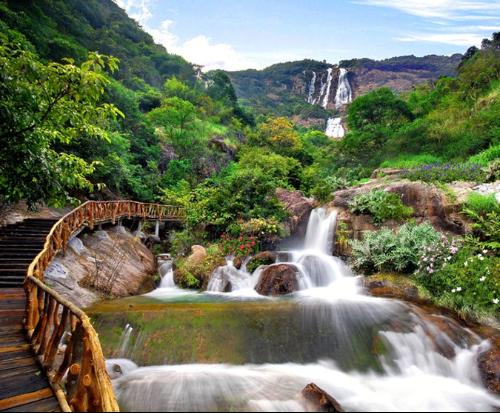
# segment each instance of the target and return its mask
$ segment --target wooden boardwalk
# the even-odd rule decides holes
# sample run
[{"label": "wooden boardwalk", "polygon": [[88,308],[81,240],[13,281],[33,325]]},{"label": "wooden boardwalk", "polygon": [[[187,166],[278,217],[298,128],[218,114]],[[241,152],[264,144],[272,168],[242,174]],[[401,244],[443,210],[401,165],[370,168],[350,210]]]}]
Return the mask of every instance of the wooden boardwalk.
[{"label": "wooden boardwalk", "polygon": [[60,411],[59,404],[39,363],[33,352],[25,334],[23,322],[26,309],[26,297],[22,285],[29,265],[43,248],[44,241],[55,221],[29,220],[16,225],[0,228],[0,411],[14,411],[41,412]]}]

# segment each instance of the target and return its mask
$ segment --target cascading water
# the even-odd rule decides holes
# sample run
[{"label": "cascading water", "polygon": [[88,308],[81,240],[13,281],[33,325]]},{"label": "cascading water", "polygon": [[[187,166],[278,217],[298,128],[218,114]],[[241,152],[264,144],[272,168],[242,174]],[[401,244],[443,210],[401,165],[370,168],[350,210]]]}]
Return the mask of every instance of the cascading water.
[{"label": "cascading water", "polygon": [[325,95],[323,100],[322,105],[325,109],[328,107],[331,90],[331,87],[333,79],[333,68],[329,68],[327,72],[327,81],[326,86],[327,84]]},{"label": "cascading water", "polygon": [[348,71],[344,68],[340,68],[340,73],[337,91],[335,101],[335,107],[339,108],[348,104],[352,102],[352,90],[349,82],[348,75]]},{"label": "cascading water", "polygon": [[309,88],[309,90],[307,102],[310,104],[315,104],[315,100],[314,96],[316,89],[315,84],[316,86],[317,75],[315,71],[312,71],[313,74]]},{"label": "cascading water", "polygon": [[327,127],[325,133],[328,137],[336,139],[341,139],[345,137],[345,130],[342,124],[342,118],[338,117],[334,118],[332,118],[328,119],[327,123]]},{"label": "cascading water", "polygon": [[[313,382],[335,397],[347,411],[494,411],[500,409],[500,400],[482,386],[477,365],[478,355],[488,348],[489,344],[446,317],[426,313],[416,307],[394,300],[379,299],[364,295],[356,277],[344,262],[332,256],[337,213],[318,208],[311,215],[303,250],[288,252],[287,257],[299,270],[304,281],[300,291],[285,299],[274,299],[255,304],[248,300],[248,292],[252,291],[259,278],[260,270],[251,275],[244,264],[238,271],[231,260],[215,272],[209,284],[210,295],[239,297],[239,301],[218,301],[211,316],[215,322],[204,336],[201,330],[187,330],[189,335],[204,348],[223,346],[215,364],[192,364],[194,356],[189,351],[184,364],[168,363],[171,346],[160,348],[160,366],[138,367],[122,360],[110,360],[113,371],[127,372],[113,380],[122,409],[128,411],[288,411],[303,411],[306,407],[299,393],[308,384]],[[200,316],[207,308],[205,304],[195,310],[193,325],[200,325]],[[433,322],[439,316],[449,329],[438,328]],[[239,364],[229,357],[235,349],[243,351],[238,354]],[[243,331],[249,333],[240,338],[237,321],[244,323]],[[172,318],[173,306],[158,317]],[[220,321],[222,325],[212,337],[209,333]],[[143,338],[136,350],[146,347],[147,338]],[[177,331],[168,329],[167,336],[176,335]],[[224,293],[230,283],[232,292]],[[244,314],[243,321],[237,317]]]}]

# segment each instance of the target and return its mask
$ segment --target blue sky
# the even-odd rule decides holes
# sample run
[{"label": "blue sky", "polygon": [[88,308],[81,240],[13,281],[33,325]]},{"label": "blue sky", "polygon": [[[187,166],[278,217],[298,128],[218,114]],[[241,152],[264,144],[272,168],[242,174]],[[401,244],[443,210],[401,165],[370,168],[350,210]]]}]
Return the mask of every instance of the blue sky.
[{"label": "blue sky", "polygon": [[203,65],[206,70],[218,68],[233,70],[265,67],[275,63],[310,58],[336,63],[344,59],[366,57],[378,59],[402,55],[451,54],[465,51],[470,45],[479,45],[482,38],[490,36],[493,31],[500,31],[500,0],[220,0],[114,0],[123,8],[163,45],[171,52],[182,55],[191,62]]}]

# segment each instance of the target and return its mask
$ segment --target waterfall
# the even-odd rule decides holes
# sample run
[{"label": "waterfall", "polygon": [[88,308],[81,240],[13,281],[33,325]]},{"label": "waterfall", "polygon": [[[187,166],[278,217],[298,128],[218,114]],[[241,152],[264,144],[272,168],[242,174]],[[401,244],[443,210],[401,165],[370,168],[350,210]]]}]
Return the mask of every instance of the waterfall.
[{"label": "waterfall", "polygon": [[344,138],[345,134],[345,130],[342,124],[342,118],[338,117],[336,118],[332,118],[328,119],[327,126],[325,133],[328,137],[336,139],[340,139]]},{"label": "waterfall", "polygon": [[160,270],[160,276],[162,277],[160,287],[158,288],[167,289],[171,289],[176,288],[176,285],[174,279],[174,273],[172,263],[173,262],[169,261],[161,265]]},{"label": "waterfall", "polygon": [[333,68],[329,68],[327,72],[327,87],[325,96],[323,101],[322,106],[326,109],[329,103],[329,100],[331,91],[331,87],[333,80]]},{"label": "waterfall", "polygon": [[308,224],[305,241],[305,250],[314,250],[322,253],[331,255],[335,234],[337,219],[337,212],[328,212],[326,208],[320,208],[312,211],[310,219]]},{"label": "waterfall", "polygon": [[316,90],[315,86],[317,78],[317,75],[315,71],[311,72],[313,73],[312,79],[309,88],[309,90],[307,102],[310,104],[314,104],[315,102],[314,95]]},{"label": "waterfall", "polygon": [[122,334],[120,341],[120,345],[119,356],[122,357],[126,357],[128,352],[131,336],[133,332],[133,328],[128,324],[127,324]]},{"label": "waterfall", "polygon": [[[245,264],[238,270],[229,256],[226,265],[214,272],[209,287],[213,294],[198,294],[202,299],[199,314],[207,310],[207,296],[216,303],[214,312],[224,311],[222,327],[215,323],[209,328],[219,328],[212,339],[201,329],[196,331],[196,342],[207,348],[219,346],[218,359],[211,364],[190,364],[169,362],[170,351],[175,354],[176,349],[162,349],[160,366],[139,367],[112,360],[109,367],[115,373],[113,385],[123,411],[273,411],[307,411],[307,406],[299,394],[307,384],[314,383],[336,398],[347,411],[499,411],[500,399],[486,390],[482,384],[477,363],[479,355],[490,348],[490,344],[453,320],[399,301],[369,297],[363,294],[353,273],[343,261],[332,256],[337,220],[337,212],[319,208],[311,213],[303,249],[288,252],[286,259],[299,269],[301,291],[284,299],[274,298],[254,304],[244,300],[256,285],[261,269],[249,274]],[[240,365],[228,361],[226,357],[235,348],[240,349],[242,358]],[[237,303],[233,302],[224,309],[224,301],[222,297],[240,297]],[[154,339],[146,346],[147,341],[141,342],[141,347],[150,347],[162,331],[152,331]],[[245,322],[238,315],[246,306],[246,313],[255,314]],[[170,318],[174,310],[170,305],[159,317]],[[189,307],[197,324],[200,317],[196,308]],[[121,347],[132,330],[127,325]],[[353,360],[363,363],[361,367],[348,364]],[[224,293],[229,283],[232,293]],[[172,334],[172,324],[164,334]],[[225,339],[219,335],[223,331],[228,334]]]},{"label": "waterfall", "polygon": [[318,97],[319,98],[314,100],[313,104],[318,104],[322,102],[324,94],[326,93],[327,85],[324,80],[324,76],[321,76],[321,81],[320,92]]},{"label": "waterfall", "polygon": [[340,73],[337,91],[335,101],[335,105],[338,109],[343,106],[352,102],[352,90],[349,81],[348,76],[348,72],[345,68],[341,68]]}]

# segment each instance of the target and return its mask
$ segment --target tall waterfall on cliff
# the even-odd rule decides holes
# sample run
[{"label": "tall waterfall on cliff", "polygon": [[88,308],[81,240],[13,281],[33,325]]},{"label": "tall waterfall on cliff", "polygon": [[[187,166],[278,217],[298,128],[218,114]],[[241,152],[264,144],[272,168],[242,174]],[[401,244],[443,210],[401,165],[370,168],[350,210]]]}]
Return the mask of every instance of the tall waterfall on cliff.
[{"label": "tall waterfall on cliff", "polygon": [[327,80],[327,84],[326,93],[323,100],[322,105],[325,109],[326,109],[329,103],[329,99],[331,91],[331,87],[333,79],[333,68],[329,68],[328,71]]},{"label": "tall waterfall on cliff", "polygon": [[314,70],[313,73],[313,74],[309,88],[309,90],[307,102],[310,104],[314,104],[315,102],[314,93],[315,95],[316,88],[315,86],[317,78],[317,74]]},{"label": "tall waterfall on cliff", "polygon": [[337,91],[335,100],[335,104],[337,108],[341,107],[352,102],[352,89],[349,82],[348,75],[348,71],[344,68],[340,68],[340,73]]}]

